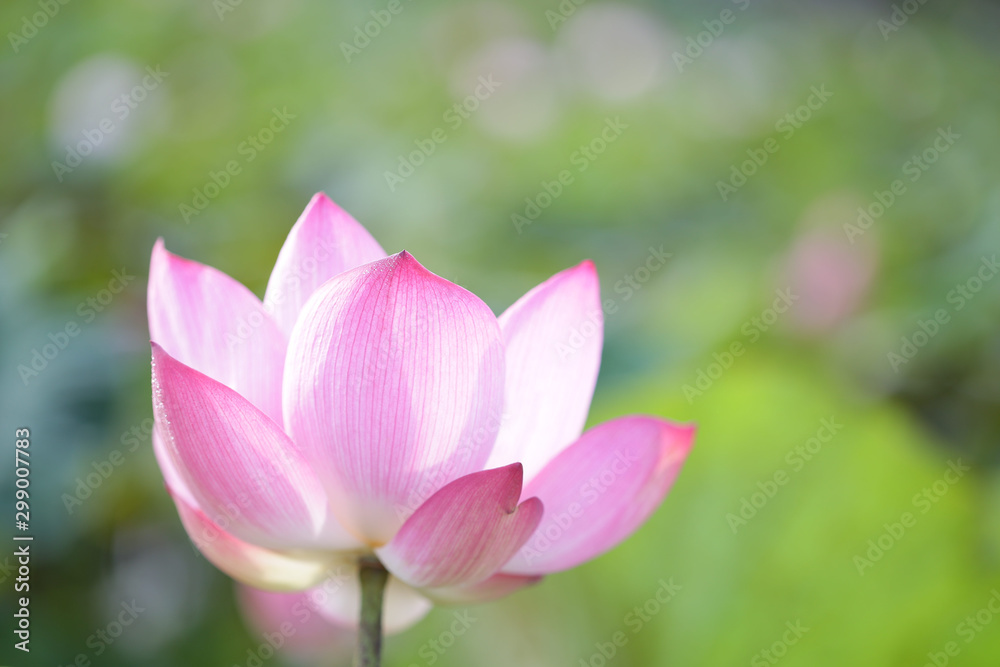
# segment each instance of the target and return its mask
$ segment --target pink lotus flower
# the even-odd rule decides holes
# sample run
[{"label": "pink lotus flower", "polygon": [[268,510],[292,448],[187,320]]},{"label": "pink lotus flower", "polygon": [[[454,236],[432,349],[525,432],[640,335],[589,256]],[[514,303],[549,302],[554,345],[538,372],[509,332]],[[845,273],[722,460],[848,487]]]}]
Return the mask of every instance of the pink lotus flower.
[{"label": "pink lotus flower", "polygon": [[291,230],[273,269],[263,302],[241,284],[213,268],[174,256],[158,241],[152,254],[147,301],[153,360],[154,446],[158,461],[185,528],[205,557],[236,580],[261,589],[301,591],[339,580],[324,606],[331,616],[357,623],[359,558],[376,556],[391,574],[386,596],[388,626],[401,627],[420,619],[434,602],[473,602],[496,598],[604,553],[638,528],[665,497],[692,444],[693,429],[648,416],[624,416],[582,432],[599,369],[603,329],[597,272],[589,260],[536,286],[498,318],[477,296],[427,270],[405,251],[389,257],[359,224],[324,195],[317,194]]}]

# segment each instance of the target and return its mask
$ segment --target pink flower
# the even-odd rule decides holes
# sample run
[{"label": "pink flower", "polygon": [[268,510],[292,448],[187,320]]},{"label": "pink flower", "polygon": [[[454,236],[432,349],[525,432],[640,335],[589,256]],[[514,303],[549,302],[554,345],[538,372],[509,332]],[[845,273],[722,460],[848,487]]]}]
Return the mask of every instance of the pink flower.
[{"label": "pink flower", "polygon": [[350,623],[358,615],[357,559],[375,554],[392,574],[386,596],[387,623],[401,626],[418,620],[434,602],[473,602],[496,598],[606,552],[638,528],[665,497],[691,446],[694,429],[649,416],[624,416],[582,432],[599,369],[603,324],[597,272],[590,261],[559,273],[529,292],[497,318],[477,296],[427,270],[405,251],[389,257],[360,225],[324,195],[316,195],[293,227],[278,257],[262,302],[241,284],[213,268],[170,254],[159,240],[152,253],[148,297],[153,362],[154,448],[163,474],[189,536],[210,561],[237,580],[262,589],[300,591],[339,580],[325,605]]}]

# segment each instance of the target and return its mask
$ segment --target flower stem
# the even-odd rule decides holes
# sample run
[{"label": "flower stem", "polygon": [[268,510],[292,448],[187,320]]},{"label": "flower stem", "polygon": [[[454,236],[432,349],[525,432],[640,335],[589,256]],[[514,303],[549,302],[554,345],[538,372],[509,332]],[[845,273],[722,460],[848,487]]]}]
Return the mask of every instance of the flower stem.
[{"label": "flower stem", "polygon": [[361,594],[361,606],[358,645],[357,667],[380,667],[381,663],[382,628],[382,615],[384,592],[388,577],[388,572],[375,556],[361,557],[359,571]]}]

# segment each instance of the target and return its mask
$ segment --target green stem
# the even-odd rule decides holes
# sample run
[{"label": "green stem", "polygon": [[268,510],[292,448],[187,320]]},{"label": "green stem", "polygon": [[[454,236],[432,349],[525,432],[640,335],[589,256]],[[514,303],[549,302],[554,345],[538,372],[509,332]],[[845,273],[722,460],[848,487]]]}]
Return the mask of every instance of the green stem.
[{"label": "green stem", "polygon": [[382,613],[384,592],[388,577],[388,572],[375,556],[367,556],[360,559],[361,612],[360,618],[357,667],[381,667],[382,622]]}]

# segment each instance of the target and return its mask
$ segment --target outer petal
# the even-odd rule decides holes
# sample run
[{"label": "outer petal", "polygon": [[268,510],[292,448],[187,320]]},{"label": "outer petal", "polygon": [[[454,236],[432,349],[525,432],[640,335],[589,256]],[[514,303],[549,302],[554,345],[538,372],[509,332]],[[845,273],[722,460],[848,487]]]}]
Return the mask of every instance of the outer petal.
[{"label": "outer petal", "polygon": [[[360,589],[357,565],[352,568],[345,568],[339,571],[339,576],[330,579],[320,586],[308,592],[309,599],[315,609],[322,615],[334,623],[356,629],[359,625],[360,605]],[[388,634],[399,632],[408,628],[421,619],[429,612],[433,605],[428,599],[395,577],[390,576],[385,591],[383,614],[383,629]]]},{"label": "outer petal", "polygon": [[[189,504],[180,494],[172,493],[180,518],[191,540],[209,561],[228,575],[240,582],[262,589],[281,591],[291,591],[311,588],[328,577],[328,573],[335,563],[328,552],[285,552],[267,549],[245,542],[227,532],[201,510]],[[229,518],[220,515],[219,520],[225,523]]]},{"label": "outer petal", "polygon": [[[162,434],[164,430],[158,423],[152,435],[154,453],[167,487],[177,503],[184,502],[191,511],[201,512],[199,504],[180,471],[173,455],[167,445],[167,438]],[[341,527],[332,513],[328,510],[320,542],[330,548],[348,550],[356,549],[362,546]],[[233,513],[238,512],[241,508],[226,507],[227,514],[216,517],[221,522],[230,525]],[[229,573],[227,569],[217,564],[221,569]]]},{"label": "outer petal", "polygon": [[403,525],[389,544],[377,551],[379,558],[394,575],[415,587],[440,587],[477,584],[488,578],[513,556],[535,530],[542,518],[543,508],[538,498],[530,498],[519,505],[523,472],[520,463],[505,467],[471,474],[450,483],[427,500]]},{"label": "outer petal", "polygon": [[154,455],[159,467],[165,483],[172,496],[181,499],[193,508],[198,508],[198,503],[179,470],[176,462],[168,446],[168,436],[163,435],[164,429],[157,420],[152,435],[152,443]]},{"label": "outer petal", "polygon": [[155,245],[151,260],[147,300],[148,317],[151,337],[176,359],[237,391],[277,422],[281,424],[281,401],[280,388],[287,339],[258,299],[244,286],[216,269],[169,253],[160,238]]},{"label": "outer petal", "polygon": [[524,466],[526,479],[531,480],[543,466],[581,435],[587,415],[599,370],[603,337],[603,317],[598,279],[594,264],[588,260],[573,268],[563,271],[531,290],[499,317],[505,341],[506,375],[504,420],[487,467],[494,467],[520,460]]},{"label": "outer petal", "polygon": [[526,576],[498,573],[482,582],[470,585],[427,589],[422,589],[422,593],[436,603],[443,604],[470,604],[483,603],[504,597],[528,586],[538,583],[544,577],[540,576]]},{"label": "outer petal", "polygon": [[482,468],[492,446],[503,405],[503,348],[496,319],[486,305],[473,294],[427,271],[405,252],[344,273],[322,286],[305,306],[290,339],[284,388],[284,410],[290,436],[303,448],[331,495],[334,510],[347,528],[376,547],[389,541],[402,522],[427,498],[451,480]]},{"label": "outer petal", "polygon": [[268,284],[264,300],[265,307],[271,312],[286,335],[290,333],[303,306],[315,290],[329,279],[345,271],[386,256],[382,248],[360,224],[322,193],[316,193],[292,228],[280,252]]},{"label": "outer petal", "polygon": [[242,539],[263,546],[286,548],[319,546],[326,513],[326,497],[322,488],[293,444],[274,422],[235,391],[175,360],[153,342],[153,405],[166,455],[163,459],[169,464],[174,463],[188,490],[201,508],[212,516],[231,517],[230,531]]},{"label": "outer petal", "polygon": [[677,475],[693,442],[694,427],[677,425],[655,417],[631,416],[609,421],[592,428],[545,467],[526,487],[522,496],[538,496],[545,504],[545,517],[538,529],[521,550],[502,570],[507,573],[522,574],[544,574],[573,567],[610,549],[638,528],[661,502]]}]

